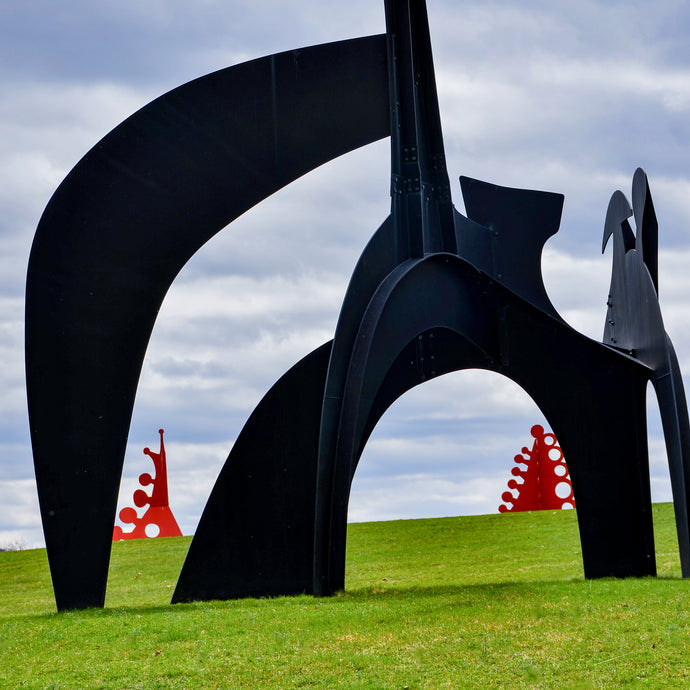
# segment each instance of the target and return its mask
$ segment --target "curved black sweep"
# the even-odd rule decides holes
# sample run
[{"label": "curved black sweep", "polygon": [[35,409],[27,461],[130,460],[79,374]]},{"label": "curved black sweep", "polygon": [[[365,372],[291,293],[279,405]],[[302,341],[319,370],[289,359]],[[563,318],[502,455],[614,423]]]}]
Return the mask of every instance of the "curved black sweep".
[{"label": "curved black sweep", "polygon": [[51,198],[36,232],[28,269],[26,299],[26,370],[31,434],[42,518],[58,608],[78,608],[103,605],[118,488],[132,408],[144,354],[157,313],[171,282],[190,257],[211,237],[243,212],[301,175],[342,154],[388,135],[385,38],[376,36],[281,53],[213,73],[171,91],[131,116],[102,140],[77,165]]}]

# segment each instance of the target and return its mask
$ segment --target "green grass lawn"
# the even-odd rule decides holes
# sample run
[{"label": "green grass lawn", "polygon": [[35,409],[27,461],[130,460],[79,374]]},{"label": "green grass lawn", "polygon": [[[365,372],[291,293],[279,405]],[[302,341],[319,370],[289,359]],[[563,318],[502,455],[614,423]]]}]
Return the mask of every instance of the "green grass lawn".
[{"label": "green grass lawn", "polygon": [[56,614],[44,550],[0,553],[0,688],[251,688],[255,687],[454,688],[690,688],[690,582],[681,580],[671,505],[654,505],[659,578],[584,581],[574,511],[561,511],[357,524],[349,525],[346,591],[332,598],[301,597],[168,605],[190,538],[123,542],[114,545],[106,609]]}]

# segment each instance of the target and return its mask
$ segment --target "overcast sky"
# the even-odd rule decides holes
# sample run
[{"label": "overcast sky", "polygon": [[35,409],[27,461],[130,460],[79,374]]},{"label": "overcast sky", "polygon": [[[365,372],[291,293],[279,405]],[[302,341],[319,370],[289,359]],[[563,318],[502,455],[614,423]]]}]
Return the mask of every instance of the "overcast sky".
[{"label": "overcast sky", "polygon": [[[447,157],[456,208],[464,211],[457,178],[462,174],[503,185],[562,192],[566,198],[560,233],[546,244],[543,269],[550,298],[567,321],[592,338],[602,338],[611,254],[601,255],[603,222],[609,197],[618,188],[629,197],[632,174],[638,165],[648,173],[660,225],[660,295],[666,328],[674,342],[683,368],[690,373],[690,100],[690,5],[680,0],[468,2],[429,0],[428,4]],[[21,539],[32,546],[43,544],[28,433],[23,362],[23,297],[29,249],[38,220],[54,190],[78,160],[119,122],[155,97],[195,77],[255,57],[312,44],[384,32],[383,4],[372,0],[283,2],[238,0],[98,0],[4,0],[0,5],[0,346],[0,543]],[[153,469],[143,447],[157,448],[159,426],[166,429],[171,508],[186,535],[193,533],[213,482],[247,416],[272,383],[298,359],[332,336],[349,276],[365,243],[389,211],[389,145],[385,140],[319,168],[256,207],[211,240],[182,271],[162,307],[147,354],[132,422],[119,507],[131,506],[138,475]],[[349,518],[355,521],[496,512],[515,456],[530,439],[530,426],[545,421],[531,399],[513,383],[497,375],[472,371],[445,376],[409,392],[387,412],[369,441],[354,483]],[[655,500],[671,499],[656,409],[649,412],[652,489]]]}]

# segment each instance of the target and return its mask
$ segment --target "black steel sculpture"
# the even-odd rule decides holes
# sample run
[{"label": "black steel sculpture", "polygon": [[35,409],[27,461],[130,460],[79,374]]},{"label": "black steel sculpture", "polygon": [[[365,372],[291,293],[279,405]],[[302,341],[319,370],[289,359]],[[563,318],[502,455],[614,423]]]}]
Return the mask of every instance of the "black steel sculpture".
[{"label": "black steel sculpture", "polygon": [[544,242],[559,229],[562,195],[505,188],[461,177],[467,218],[453,209],[446,167],[424,0],[386,0],[387,33],[273,55],[212,74],[175,89],[131,116],[89,152],[58,188],[39,223],[29,263],[26,303],[26,352],[29,411],[40,505],[58,609],[103,606],[119,480],[137,383],[148,339],[165,293],[183,265],[203,243],[248,208],[325,161],[386,136],[391,135],[391,213],[370,240],[354,272],[333,339],[302,359],[271,388],[252,414],[233,447],[206,506],[178,582],[173,601],[300,593],[328,594],[344,586],[346,519],[350,485],[365,443],[384,411],[407,390],[433,377],[465,368],[484,368],[504,374],[526,389],[547,417],[567,458],[577,503],[585,576],[653,575],[655,570],[645,415],[645,386],[652,380],[659,398],[671,470],[683,576],[690,576],[688,515],[690,432],[680,370],[657,305],[656,218],[644,172],[634,174],[633,201],[637,238],[627,222],[632,210],[620,192],[614,194],[606,219],[605,238],[614,235],[613,276],[603,345],[570,329],[551,305],[541,280],[540,261]]}]

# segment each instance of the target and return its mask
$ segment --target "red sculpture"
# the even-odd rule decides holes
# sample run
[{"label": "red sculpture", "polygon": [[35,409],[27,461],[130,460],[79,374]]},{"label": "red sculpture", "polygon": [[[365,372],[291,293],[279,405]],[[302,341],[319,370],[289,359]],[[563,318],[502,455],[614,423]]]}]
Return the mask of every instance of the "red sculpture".
[{"label": "red sculpture", "polygon": [[137,489],[133,495],[134,504],[140,508],[150,506],[142,516],[138,517],[136,509],[131,507],[122,508],[118,516],[123,523],[135,525],[131,531],[125,532],[120,526],[115,526],[113,532],[113,541],[158,537],[183,536],[169,506],[167,479],[166,457],[163,439],[164,430],[159,428],[160,440],[160,453],[155,453],[148,448],[144,448],[143,452],[153,460],[155,469],[155,478],[148,473],[139,475],[139,483],[143,486],[153,485],[151,496],[141,489]]},{"label": "red sculpture", "polygon": [[546,433],[541,425],[534,425],[531,430],[531,434],[535,439],[532,449],[522,447],[522,455],[515,455],[514,463],[523,464],[528,468],[513,467],[511,474],[522,479],[521,483],[514,479],[508,481],[507,488],[519,491],[517,497],[509,491],[504,492],[501,497],[504,502],[498,509],[500,513],[539,510],[556,510],[575,507],[575,501],[568,469],[561,450],[553,433]]}]

